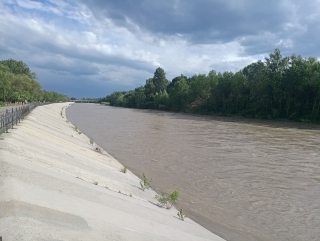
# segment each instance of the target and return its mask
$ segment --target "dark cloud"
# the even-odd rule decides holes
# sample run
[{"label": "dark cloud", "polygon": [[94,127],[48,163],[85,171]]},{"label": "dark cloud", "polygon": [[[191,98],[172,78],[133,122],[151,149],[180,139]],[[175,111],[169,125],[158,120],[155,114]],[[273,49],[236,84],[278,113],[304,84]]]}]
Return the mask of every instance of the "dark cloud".
[{"label": "dark cloud", "polygon": [[[306,2],[296,0],[286,1],[279,1],[273,0],[267,1],[245,0],[230,1],[218,0],[199,0],[195,1],[191,0],[162,1],[156,0],[137,0],[133,1],[129,0],[116,1],[102,0],[80,0],[94,13],[97,18],[102,19],[109,18],[115,25],[124,27],[134,33],[139,29],[163,37],[176,36],[180,36],[191,44],[205,44],[226,43],[232,41],[238,41],[243,45],[244,50],[243,54],[250,55],[256,55],[272,51],[276,48],[282,48],[286,52],[297,51],[297,47],[302,48],[303,54],[316,53],[316,56],[320,56],[320,48],[318,48],[319,38],[320,14],[319,1],[315,0],[305,1]],[[302,27],[307,27],[307,31],[303,30]]]},{"label": "dark cloud", "polygon": [[89,96],[103,96],[116,90],[128,90],[144,84],[146,79],[152,77],[155,69],[159,66],[163,67],[167,73],[167,78],[171,79],[181,74],[190,75],[207,73],[212,69],[219,71],[236,71],[256,60],[262,59],[278,47],[283,55],[287,56],[293,53],[298,55],[320,57],[320,0],[301,1],[297,0],[271,0],[267,1],[247,0],[228,1],[224,0],[101,0],[34,1],[19,0],[19,4],[11,0],[0,1],[0,59],[11,58],[24,61],[34,71],[38,74],[38,79],[45,89],[59,91],[75,97]]},{"label": "dark cloud", "polygon": [[109,18],[117,25],[125,27],[134,32],[136,30],[130,22],[132,22],[140,28],[151,32],[155,34],[172,35],[180,34],[197,43],[206,43],[227,42],[241,36],[251,35],[255,35],[265,31],[280,31],[284,22],[289,21],[290,13],[281,6],[281,1],[267,1],[245,0],[240,1],[204,0],[165,1],[151,0],[134,0],[112,1],[98,0],[94,1],[86,0],[82,0],[100,19]]},{"label": "dark cloud", "polygon": [[41,82],[42,88],[48,91],[54,91],[68,95],[70,97],[80,98],[87,97],[104,97],[109,94],[116,90],[120,91],[124,91],[129,90],[136,88],[135,84],[131,85],[127,85],[123,83],[114,82],[112,78],[105,77],[103,81],[94,79],[91,79],[86,76],[82,76],[70,75],[69,74],[63,75],[60,73],[48,72],[43,69],[39,68],[34,68],[35,72],[38,74],[38,78],[43,80]]}]

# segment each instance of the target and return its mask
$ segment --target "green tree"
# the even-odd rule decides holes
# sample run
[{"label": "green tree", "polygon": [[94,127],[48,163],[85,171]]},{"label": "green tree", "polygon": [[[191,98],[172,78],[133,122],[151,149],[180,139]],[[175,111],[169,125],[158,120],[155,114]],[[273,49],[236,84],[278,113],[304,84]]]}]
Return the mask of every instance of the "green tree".
[{"label": "green tree", "polygon": [[188,101],[189,87],[189,86],[185,78],[180,78],[180,79],[176,81],[174,87],[171,91],[169,96],[170,102],[170,106],[172,110],[177,111],[183,111],[187,110]]},{"label": "green tree", "polygon": [[158,67],[155,72],[152,81],[153,79],[154,89],[154,94],[156,93],[160,93],[160,91],[164,91],[166,88],[168,84],[168,80],[166,78],[165,72],[162,68]]}]

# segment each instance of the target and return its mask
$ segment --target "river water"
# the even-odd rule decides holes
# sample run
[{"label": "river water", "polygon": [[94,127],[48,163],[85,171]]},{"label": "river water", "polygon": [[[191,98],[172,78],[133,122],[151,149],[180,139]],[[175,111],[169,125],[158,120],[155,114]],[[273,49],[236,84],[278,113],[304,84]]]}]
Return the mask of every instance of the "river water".
[{"label": "river water", "polygon": [[180,192],[179,200],[176,206],[183,208],[187,216],[218,235],[230,241],[272,240],[295,241],[303,241],[320,240],[320,127],[316,125],[285,122],[261,121],[227,118],[198,116],[176,113],[110,107],[94,104],[75,104],[67,108],[67,118],[83,132],[141,178],[143,171],[152,181],[152,187],[157,191],[171,192],[176,189]]}]

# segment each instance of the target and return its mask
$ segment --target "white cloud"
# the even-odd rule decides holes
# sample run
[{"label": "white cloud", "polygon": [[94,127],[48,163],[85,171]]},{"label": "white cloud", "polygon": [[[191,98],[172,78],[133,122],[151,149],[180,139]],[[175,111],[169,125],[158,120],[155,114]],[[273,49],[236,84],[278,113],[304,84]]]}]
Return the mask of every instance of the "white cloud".
[{"label": "white cloud", "polygon": [[[310,34],[310,27],[318,26],[320,14],[312,9],[320,9],[314,4],[299,5],[289,0],[283,1],[282,7],[293,16],[277,20],[276,31],[267,28],[273,24],[263,25],[269,19],[257,20],[258,24],[252,23],[254,28],[262,24],[263,28],[260,33],[257,29],[247,32],[247,21],[244,25],[243,29],[238,29],[238,37],[233,38],[227,35],[226,41],[210,41],[210,36],[214,37],[224,32],[224,26],[219,26],[212,30],[210,25],[206,23],[209,30],[206,41],[200,41],[203,32],[197,32],[196,24],[189,34],[183,23],[180,28],[184,33],[158,32],[146,27],[150,19],[141,16],[125,15],[126,9],[119,14],[116,9],[112,9],[112,14],[102,14],[111,9],[102,9],[98,12],[94,12],[90,6],[73,0],[66,1],[60,0],[37,1],[23,0],[5,0],[0,2],[0,49],[6,50],[0,53],[1,59],[10,58],[25,61],[29,66],[41,71],[39,81],[45,83],[46,70],[49,77],[65,78],[70,82],[70,87],[78,77],[88,84],[94,81],[103,85],[109,85],[120,90],[125,86],[132,89],[144,84],[146,79],[153,76],[154,70],[160,66],[166,71],[168,80],[181,74],[190,75],[202,73],[206,74],[212,69],[219,71],[237,71],[246,65],[259,59],[277,47],[300,54],[296,48],[306,34]],[[175,17],[187,18],[189,13],[201,14],[201,11],[191,11],[194,4],[187,4],[183,1],[175,0],[172,7],[172,13]],[[224,10],[246,12],[245,2],[240,2],[236,4],[228,2]],[[155,1],[144,2],[143,9],[155,9]],[[167,10],[171,6],[164,2],[161,6]],[[199,17],[204,17],[199,15],[186,19],[190,21]],[[179,24],[180,19],[175,19],[174,24]],[[157,24],[168,24],[168,21],[159,22]],[[225,4],[224,0],[217,2],[221,5]],[[274,19],[271,13],[269,21]],[[92,1],[92,5],[100,1]],[[314,35],[313,39],[320,39]],[[210,21],[205,17],[204,21]],[[111,92],[116,89],[109,89]],[[315,43],[315,48],[319,46]]]}]

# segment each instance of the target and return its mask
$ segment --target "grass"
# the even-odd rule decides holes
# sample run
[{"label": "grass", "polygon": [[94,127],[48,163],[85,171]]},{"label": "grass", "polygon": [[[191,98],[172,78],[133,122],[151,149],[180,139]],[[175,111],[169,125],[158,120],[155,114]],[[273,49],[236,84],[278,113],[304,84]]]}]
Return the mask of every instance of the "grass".
[{"label": "grass", "polygon": [[74,125],[74,129],[79,135],[83,133],[75,126]]},{"label": "grass", "polygon": [[63,111],[65,107],[62,107],[62,110],[60,112],[61,117],[64,118],[63,113]]},{"label": "grass", "polygon": [[91,138],[90,139],[90,144],[93,145],[94,144],[94,140]]},{"label": "grass", "polygon": [[143,179],[140,183],[141,188],[144,192],[146,190],[144,189],[148,189],[150,188],[150,184],[152,180],[152,179],[150,180],[149,181],[143,172]]},{"label": "grass", "polygon": [[186,218],[188,217],[183,213],[183,209],[180,209],[177,214],[179,219],[183,221],[184,221],[185,217]]}]

